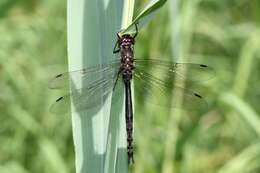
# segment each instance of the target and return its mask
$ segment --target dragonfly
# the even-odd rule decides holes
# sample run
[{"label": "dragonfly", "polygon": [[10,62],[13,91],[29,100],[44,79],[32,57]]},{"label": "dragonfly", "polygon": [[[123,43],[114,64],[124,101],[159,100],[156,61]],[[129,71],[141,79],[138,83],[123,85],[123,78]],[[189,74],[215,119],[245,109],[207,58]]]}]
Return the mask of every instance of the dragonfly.
[{"label": "dragonfly", "polygon": [[[138,28],[136,23],[135,26],[135,34],[125,34],[121,35],[117,32],[117,41],[113,50],[113,54],[120,54],[119,58],[104,64],[75,71],[68,72],[56,75],[49,83],[49,88],[56,89],[64,87],[68,81],[72,82],[78,79],[82,79],[87,85],[81,88],[75,88],[69,93],[61,97],[59,97],[51,107],[51,111],[57,113],[63,113],[68,111],[70,107],[70,100],[72,99],[74,107],[78,111],[94,108],[102,99],[107,99],[110,94],[115,92],[122,95],[125,92],[125,118],[127,137],[127,149],[128,163],[133,165],[134,161],[133,132],[133,112],[132,91],[131,86],[134,80],[134,85],[139,85],[139,87],[135,87],[135,93],[138,95],[145,95],[149,98],[156,98],[155,104],[161,106],[178,107],[178,103],[172,102],[166,105],[165,102],[161,101],[161,98],[169,97],[169,91],[171,91],[173,81],[202,81],[207,80],[214,76],[214,70],[210,67],[204,64],[184,63],[179,63],[157,59],[139,59],[134,57],[134,48],[136,36],[138,35]],[[202,96],[186,87],[180,86],[174,83],[174,93],[183,97],[183,103],[185,103],[185,108],[190,109],[198,108],[205,105],[206,101]],[[147,67],[152,67],[156,73],[152,73],[147,72]],[[151,88],[157,89],[157,92],[153,92]],[[160,76],[156,74],[161,74]]]}]

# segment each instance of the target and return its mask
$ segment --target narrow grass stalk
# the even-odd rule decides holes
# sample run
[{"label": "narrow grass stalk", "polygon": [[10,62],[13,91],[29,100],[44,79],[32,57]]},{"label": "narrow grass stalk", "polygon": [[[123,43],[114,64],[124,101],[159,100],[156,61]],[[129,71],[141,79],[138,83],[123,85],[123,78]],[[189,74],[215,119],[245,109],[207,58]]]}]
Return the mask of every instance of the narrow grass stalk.
[{"label": "narrow grass stalk", "polygon": [[[180,9],[179,2],[180,1],[176,0],[172,1],[170,9],[171,13],[171,20],[173,21],[172,26],[172,42],[173,56],[173,60],[179,62],[183,62],[187,61],[186,56],[189,51],[192,37],[192,33],[190,29],[193,24],[193,19],[196,14],[196,11],[198,7],[200,0],[190,1],[185,2],[180,11],[179,7]],[[182,113],[179,109],[173,109],[169,120],[167,129],[168,133],[167,139],[165,142],[165,156],[162,168],[162,173],[175,172],[179,172],[177,168],[173,168],[174,164],[172,164],[175,157],[177,143],[178,135],[178,128]],[[180,109],[183,101],[183,99],[180,94],[178,98],[174,97],[174,90],[172,99],[175,99],[180,106],[178,106]]]},{"label": "narrow grass stalk", "polygon": [[259,31],[254,31],[256,32],[253,32],[248,40],[244,45],[241,51],[238,63],[237,69],[237,73],[236,73],[234,82],[233,87],[233,91],[239,96],[243,97],[244,93],[245,93],[249,86],[249,83],[250,75],[254,67],[254,63],[256,59],[254,59],[258,56],[256,55],[259,50],[260,41],[259,38]]},{"label": "narrow grass stalk", "polygon": [[[258,49],[258,48],[260,44],[260,40],[258,39],[259,33],[258,29],[251,34],[251,36],[244,45],[241,51],[234,82],[233,87],[230,94],[227,94],[227,96],[223,95],[219,98],[225,103],[227,103],[232,106],[231,107],[235,108],[230,111],[229,111],[227,119],[228,119],[231,124],[233,124],[233,123],[236,119],[240,121],[247,122],[250,127],[255,131],[258,136],[260,135],[260,131],[258,123],[260,122],[260,120],[258,116],[251,107],[246,104],[243,103],[243,98],[246,92],[249,88],[250,75],[254,67],[254,63]],[[236,117],[238,111],[240,116],[242,117]],[[229,98],[228,96],[234,96]],[[230,100],[234,100],[231,103]],[[236,96],[233,95],[235,94]],[[236,128],[238,127],[233,127]]]},{"label": "narrow grass stalk", "polygon": [[[178,127],[177,129],[179,118],[181,114],[182,113],[177,113],[175,109],[174,113],[175,117],[171,116],[170,115],[170,120],[167,127],[167,131],[172,132],[167,134],[167,139],[165,143],[165,149],[164,160],[162,168],[162,173],[174,172],[173,164],[173,160],[175,153],[175,147],[177,142],[176,139],[178,136]],[[171,33],[172,38],[171,36],[172,41],[171,42],[173,53],[172,53],[175,58],[177,57],[181,58],[183,57],[179,57],[180,55],[180,50],[181,52],[180,46],[182,46],[181,42],[181,38],[179,33],[181,32],[179,18],[180,20],[180,13],[179,8],[180,8],[179,4],[179,0],[173,0],[169,5],[170,16],[172,28]],[[172,98],[175,99],[182,99],[180,98]],[[181,102],[181,101],[182,100],[178,101]]]},{"label": "narrow grass stalk", "polygon": [[217,173],[227,173],[234,172],[239,173],[250,172],[254,172],[258,167],[259,169],[259,164],[253,164],[255,163],[259,163],[259,156],[260,152],[259,145],[260,144],[259,141],[258,142],[251,145],[246,148],[241,152],[237,154],[237,156],[232,159],[225,164]]},{"label": "narrow grass stalk", "polygon": [[260,136],[260,126],[259,128],[260,121],[259,116],[255,110],[248,104],[245,101],[234,94],[230,92],[225,92],[220,98],[222,102],[223,102],[231,107],[233,111],[232,110],[231,116],[233,119],[236,114],[234,113],[237,112],[242,116],[244,122],[248,123],[251,128],[255,131],[259,138]]}]

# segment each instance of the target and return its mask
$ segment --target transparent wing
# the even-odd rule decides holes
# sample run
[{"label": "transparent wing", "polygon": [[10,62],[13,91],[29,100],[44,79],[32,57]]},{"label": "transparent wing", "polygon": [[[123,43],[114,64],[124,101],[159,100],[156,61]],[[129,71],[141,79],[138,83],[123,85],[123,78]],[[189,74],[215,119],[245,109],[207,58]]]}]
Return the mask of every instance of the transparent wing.
[{"label": "transparent wing", "polygon": [[[167,81],[159,79],[152,75],[141,69],[136,68],[134,72],[135,88],[135,93],[137,93],[139,97],[140,96],[146,98],[146,101],[152,104],[161,106],[166,107],[176,108],[180,108],[184,107],[184,109],[193,110],[195,110],[203,108],[207,108],[207,102],[198,94],[188,89],[180,87],[181,86],[172,85],[173,81]],[[169,99],[172,94],[173,94],[173,98],[182,98],[182,106],[177,100],[179,99]]]},{"label": "transparent wing", "polygon": [[[70,109],[70,102],[72,98],[72,104],[73,104],[76,111],[80,111],[88,109],[95,108],[107,99],[110,94],[113,90],[115,83],[115,77],[114,79],[103,81],[92,86],[76,90],[72,92],[57,99],[53,105],[51,106],[50,111],[54,113],[67,113]],[[116,87],[118,88],[120,86],[121,88],[121,81],[119,80]]]},{"label": "transparent wing", "polygon": [[118,75],[118,69],[110,69],[108,70],[107,70],[101,74],[95,76],[91,76],[87,82],[85,80],[83,85],[84,87],[79,89],[72,86],[71,92],[57,99],[53,105],[51,106],[50,111],[54,113],[67,113],[70,109],[70,103],[72,100],[72,103],[77,112],[78,111],[93,108],[99,105],[102,101],[106,100],[109,95],[113,90],[115,86],[117,77],[121,78]]},{"label": "transparent wing", "polygon": [[168,75],[168,78],[171,79],[176,78],[180,80],[184,80],[197,82],[209,80],[215,76],[215,72],[212,68],[208,66],[203,64],[183,63],[178,63],[156,59],[135,59],[135,66],[140,69],[152,67],[157,73],[158,74],[162,73]]},{"label": "transparent wing", "polygon": [[70,80],[71,81],[84,81],[84,83],[91,83],[93,79],[94,80],[98,78],[102,75],[106,73],[110,73],[115,71],[115,69],[119,69],[120,63],[120,59],[112,61],[110,63],[99,66],[89,67],[91,68],[85,68],[80,70],[68,72],[56,75],[54,78],[49,81],[49,88],[54,89],[58,89],[66,87],[68,88]]}]

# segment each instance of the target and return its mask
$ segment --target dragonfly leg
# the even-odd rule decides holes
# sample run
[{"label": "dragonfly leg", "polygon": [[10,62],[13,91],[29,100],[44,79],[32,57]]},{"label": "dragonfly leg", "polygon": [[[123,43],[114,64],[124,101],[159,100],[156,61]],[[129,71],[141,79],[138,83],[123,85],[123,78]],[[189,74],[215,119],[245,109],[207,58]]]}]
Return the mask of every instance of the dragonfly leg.
[{"label": "dragonfly leg", "polygon": [[115,83],[113,87],[113,92],[115,88],[118,81],[118,79],[120,75],[121,71],[122,73],[122,68],[120,68],[117,74],[116,80]]},{"label": "dragonfly leg", "polygon": [[119,40],[121,39],[120,35],[118,34],[122,31],[118,31],[120,32],[117,32],[117,36],[118,40],[116,42],[116,43],[113,50],[113,54],[115,54],[119,52],[120,50],[121,49],[116,47],[118,47],[118,41]]},{"label": "dragonfly leg", "polygon": [[[118,45],[118,40],[115,44],[113,51],[113,54],[115,54],[119,52],[120,50],[118,47],[117,49]],[[119,36],[119,34],[117,33],[118,38]]]},{"label": "dragonfly leg", "polygon": [[133,37],[134,38],[137,36],[139,31],[138,30],[138,22],[136,22],[135,25],[135,33]]},{"label": "dragonfly leg", "polygon": [[[118,52],[121,50],[119,49],[115,49],[114,47],[113,54],[119,53]],[[115,46],[116,48],[117,43]]]}]

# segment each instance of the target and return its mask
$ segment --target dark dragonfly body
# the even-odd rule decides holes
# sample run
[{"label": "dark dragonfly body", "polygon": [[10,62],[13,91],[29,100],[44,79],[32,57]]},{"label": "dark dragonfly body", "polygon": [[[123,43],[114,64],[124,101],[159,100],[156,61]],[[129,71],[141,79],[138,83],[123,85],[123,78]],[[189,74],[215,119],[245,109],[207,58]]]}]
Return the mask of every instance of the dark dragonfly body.
[{"label": "dark dragonfly body", "polygon": [[131,82],[133,74],[134,66],[134,48],[135,38],[137,35],[137,26],[136,28],[136,33],[133,37],[129,34],[127,34],[120,36],[117,34],[118,38],[117,42],[118,48],[117,50],[114,49],[113,53],[117,53],[120,52],[121,64],[118,74],[117,78],[120,77],[120,72],[125,86],[125,119],[126,123],[127,141],[127,145],[128,163],[134,163],[133,152],[133,112],[132,99],[131,86]]}]

